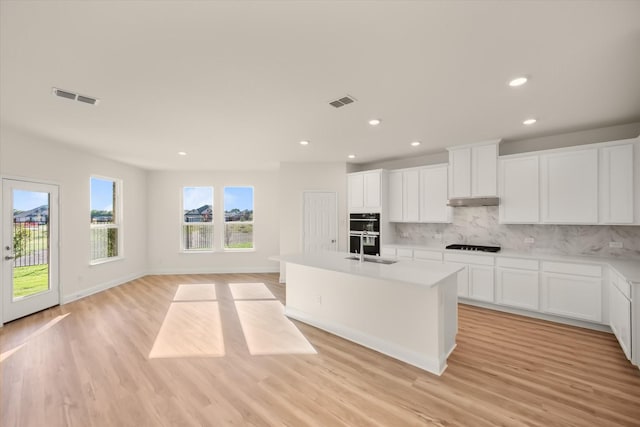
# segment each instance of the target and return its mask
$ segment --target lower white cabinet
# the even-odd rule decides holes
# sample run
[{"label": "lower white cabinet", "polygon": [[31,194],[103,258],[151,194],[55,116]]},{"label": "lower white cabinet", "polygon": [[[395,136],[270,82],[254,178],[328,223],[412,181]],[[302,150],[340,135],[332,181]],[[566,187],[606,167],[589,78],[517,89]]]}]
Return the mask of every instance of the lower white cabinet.
[{"label": "lower white cabinet", "polygon": [[534,271],[522,269],[506,268],[497,267],[496,271],[497,275],[496,286],[497,293],[496,302],[500,304],[530,310],[539,310],[539,275],[538,270]]},{"label": "lower white cabinet", "polygon": [[469,265],[469,298],[489,302],[494,302],[494,267],[473,265]]},{"label": "lower white cabinet", "polygon": [[543,262],[542,272],[542,312],[583,320],[602,323],[602,282],[600,266],[582,265],[554,262]]},{"label": "lower white cabinet", "polygon": [[632,325],[631,312],[630,289],[626,280],[613,271],[610,271],[609,290],[609,323],[612,330],[618,340],[623,351],[627,359],[631,360],[632,356]]},{"label": "lower white cabinet", "polygon": [[451,263],[451,264],[463,267],[463,269],[457,273],[457,280],[458,296],[467,298],[469,295],[469,269],[466,264],[456,263]]},{"label": "lower white cabinet", "polygon": [[444,253],[444,262],[456,265],[465,266],[464,270],[458,273],[458,296],[471,299],[488,302],[494,302],[494,257],[487,255],[475,255],[455,253]]}]

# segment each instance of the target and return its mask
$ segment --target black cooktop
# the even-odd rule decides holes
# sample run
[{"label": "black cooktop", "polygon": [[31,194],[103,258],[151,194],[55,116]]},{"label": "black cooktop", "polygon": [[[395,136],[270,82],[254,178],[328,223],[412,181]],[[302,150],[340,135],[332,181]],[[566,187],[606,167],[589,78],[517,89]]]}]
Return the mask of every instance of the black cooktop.
[{"label": "black cooktop", "polygon": [[469,251],[492,252],[499,252],[501,248],[498,246],[486,246],[478,245],[456,244],[447,245],[445,249],[465,250]]}]

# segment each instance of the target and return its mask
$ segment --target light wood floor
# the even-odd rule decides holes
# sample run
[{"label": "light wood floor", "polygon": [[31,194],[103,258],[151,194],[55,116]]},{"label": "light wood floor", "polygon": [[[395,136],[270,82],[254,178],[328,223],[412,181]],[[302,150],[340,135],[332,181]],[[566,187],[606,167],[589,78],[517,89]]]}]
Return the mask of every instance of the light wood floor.
[{"label": "light wood floor", "polygon": [[[612,335],[465,306],[460,306],[458,345],[443,376],[438,377],[303,324],[295,323],[318,353],[310,354],[252,356],[249,352],[228,283],[265,283],[281,302],[285,293],[275,274],[149,276],[87,298],[10,323],[0,330],[1,418],[2,427],[111,426],[215,426],[236,425],[401,426],[424,425],[451,426],[640,426],[640,371],[627,362]],[[224,357],[147,358],[180,283],[214,283],[224,335]]]}]

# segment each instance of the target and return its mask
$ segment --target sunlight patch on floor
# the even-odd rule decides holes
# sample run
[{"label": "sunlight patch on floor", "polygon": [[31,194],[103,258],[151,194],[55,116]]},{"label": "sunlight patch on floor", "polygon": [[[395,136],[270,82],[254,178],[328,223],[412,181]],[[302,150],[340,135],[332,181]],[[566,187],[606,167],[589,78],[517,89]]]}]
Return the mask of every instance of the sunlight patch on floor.
[{"label": "sunlight patch on floor", "polygon": [[251,355],[296,354],[317,354],[314,348],[297,328],[284,314],[284,306],[278,301],[263,301],[235,301],[236,308],[246,342]]},{"label": "sunlight patch on floor", "polygon": [[46,331],[68,316],[71,313],[65,313],[67,314],[57,316],[36,330],[23,340],[24,341],[13,348],[0,353],[0,363],[1,363],[20,349],[26,345],[28,341],[38,336]]},{"label": "sunlight patch on floor", "polygon": [[223,335],[218,302],[212,301],[202,301],[192,302],[175,302],[171,304],[148,358],[208,357],[215,357],[224,356],[225,350]]},{"label": "sunlight patch on floor", "polygon": [[214,301],[217,299],[216,294],[216,289],[215,284],[189,284],[187,285],[183,284],[179,285],[175,295],[173,301]]},{"label": "sunlight patch on floor", "polygon": [[229,287],[234,300],[250,300],[275,299],[275,297],[271,291],[267,287],[264,283],[229,283]]}]

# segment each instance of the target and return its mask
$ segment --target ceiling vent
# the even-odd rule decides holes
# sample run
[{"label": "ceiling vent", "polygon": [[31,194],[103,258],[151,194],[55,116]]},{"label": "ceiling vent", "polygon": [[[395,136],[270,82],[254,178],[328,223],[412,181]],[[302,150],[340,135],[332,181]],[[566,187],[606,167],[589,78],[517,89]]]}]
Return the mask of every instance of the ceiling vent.
[{"label": "ceiling vent", "polygon": [[348,95],[342,98],[329,102],[329,104],[336,108],[339,108],[343,106],[354,102],[356,99]]},{"label": "ceiling vent", "polygon": [[81,95],[65,90],[60,89],[56,88],[52,88],[52,93],[57,96],[89,104],[93,105],[97,105],[99,103],[99,99]]}]

